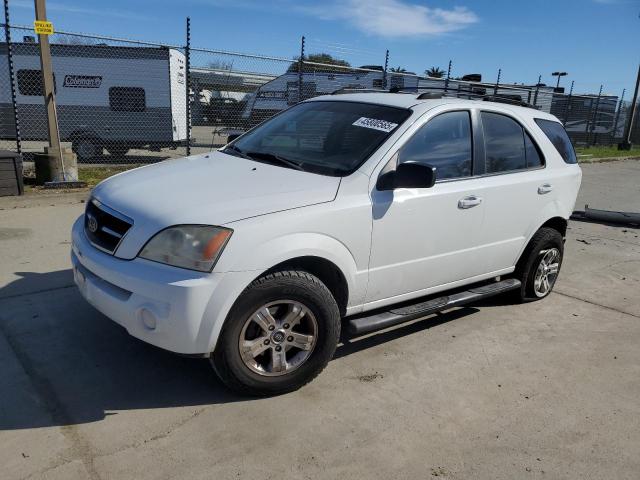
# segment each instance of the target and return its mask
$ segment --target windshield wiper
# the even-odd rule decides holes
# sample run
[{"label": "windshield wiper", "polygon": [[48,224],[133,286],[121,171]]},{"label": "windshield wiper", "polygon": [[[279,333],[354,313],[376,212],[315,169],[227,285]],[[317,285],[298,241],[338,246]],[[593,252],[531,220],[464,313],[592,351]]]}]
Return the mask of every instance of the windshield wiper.
[{"label": "windshield wiper", "polygon": [[268,161],[274,161],[285,165],[291,168],[301,171],[306,171],[302,167],[300,163],[294,161],[273,153],[265,152],[246,152],[245,156],[246,155],[249,157],[261,158]]},{"label": "windshield wiper", "polygon": [[[223,153],[228,153],[232,155],[251,160],[254,160],[250,156],[243,152],[241,149],[234,145],[231,145],[226,147],[223,151]],[[229,150],[232,152],[227,152],[227,150]]]}]

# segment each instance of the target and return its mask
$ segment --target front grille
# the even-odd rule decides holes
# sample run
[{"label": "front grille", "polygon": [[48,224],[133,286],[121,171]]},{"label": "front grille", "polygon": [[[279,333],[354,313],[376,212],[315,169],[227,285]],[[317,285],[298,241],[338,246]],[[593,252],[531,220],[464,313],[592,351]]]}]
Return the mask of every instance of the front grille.
[{"label": "front grille", "polygon": [[91,199],[88,203],[85,211],[84,224],[85,232],[90,242],[98,248],[109,253],[113,253],[126,233],[133,224],[133,220],[113,210],[95,199]]}]

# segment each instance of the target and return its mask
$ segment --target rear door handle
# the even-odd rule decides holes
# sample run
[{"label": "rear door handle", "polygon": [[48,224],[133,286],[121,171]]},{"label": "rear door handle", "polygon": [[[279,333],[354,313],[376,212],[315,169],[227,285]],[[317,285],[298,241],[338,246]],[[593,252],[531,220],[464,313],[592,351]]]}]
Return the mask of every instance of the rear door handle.
[{"label": "rear door handle", "polygon": [[538,190],[538,194],[542,195],[548,193],[552,191],[553,189],[552,185],[548,183],[546,183],[539,186],[537,192]]},{"label": "rear door handle", "polygon": [[458,208],[461,209],[468,209],[481,204],[482,202],[482,198],[474,195],[470,195],[463,198],[458,201]]}]

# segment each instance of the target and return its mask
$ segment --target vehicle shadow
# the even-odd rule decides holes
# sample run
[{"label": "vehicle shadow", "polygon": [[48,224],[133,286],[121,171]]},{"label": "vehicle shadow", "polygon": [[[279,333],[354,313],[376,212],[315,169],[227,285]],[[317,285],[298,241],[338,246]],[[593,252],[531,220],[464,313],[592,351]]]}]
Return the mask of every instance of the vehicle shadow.
[{"label": "vehicle shadow", "polygon": [[21,273],[19,279],[0,289],[0,382],[0,430],[20,429],[81,424],[95,422],[123,410],[152,409],[219,404],[247,400],[231,393],[218,381],[207,360],[180,356],[149,345],[132,337],[121,327],[97,311],[82,298],[76,288],[67,281],[72,275],[70,269],[47,273]]},{"label": "vehicle shadow", "polygon": [[[208,405],[257,400],[232,394],[216,377],[207,360],[180,356],[149,345],[132,337],[121,327],[90,306],[69,281],[72,274],[70,269],[47,273],[21,272],[19,279],[0,289],[0,357],[3,367],[0,371],[0,430],[7,430],[72,425],[96,422],[121,411]],[[414,334],[476,312],[475,308],[463,308],[364,337],[353,338],[345,333],[334,358],[338,359],[391,340]]]}]

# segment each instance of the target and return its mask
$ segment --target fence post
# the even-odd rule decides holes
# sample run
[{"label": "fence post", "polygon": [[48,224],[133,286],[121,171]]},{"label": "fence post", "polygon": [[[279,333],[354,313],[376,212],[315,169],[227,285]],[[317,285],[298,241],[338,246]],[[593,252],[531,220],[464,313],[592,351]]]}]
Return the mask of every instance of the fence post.
[{"label": "fence post", "polygon": [[298,102],[302,101],[303,74],[303,67],[305,48],[305,36],[301,36],[301,51],[299,60],[298,65]]},{"label": "fence post", "polygon": [[623,103],[626,90],[624,87],[619,101],[614,123],[612,130],[612,134],[611,137],[612,143],[615,143],[615,138],[621,110],[623,107]]},{"label": "fence post", "polygon": [[7,47],[8,70],[10,83],[11,97],[13,112],[16,137],[16,145],[17,153],[21,155],[21,138],[19,122],[19,118],[16,100],[16,88],[14,76],[14,69],[12,49],[11,40],[9,11],[8,0],[4,0],[5,30],[5,39]]},{"label": "fence post", "polygon": [[387,75],[389,56],[389,51],[388,49],[386,50],[383,77],[383,89],[387,89]]},{"label": "fence post", "polygon": [[499,69],[498,72],[498,74],[496,82],[494,89],[494,95],[497,95],[499,82],[500,82],[501,73],[501,69]]},{"label": "fence post", "polygon": [[185,53],[186,87],[186,134],[187,138],[186,151],[187,156],[191,156],[191,96],[190,92],[191,88],[190,55],[190,45],[191,41],[190,26],[190,17],[186,17],[186,38]]},{"label": "fence post", "polygon": [[[595,110],[592,118],[591,125],[588,136],[587,141],[587,145],[589,145],[592,136],[595,128],[597,116],[598,115],[599,105],[603,87],[603,85],[600,85],[600,87],[598,95],[596,99],[596,101]],[[596,143],[597,135],[597,133],[595,138],[594,136],[594,146]]]},{"label": "fence post", "polygon": [[447,76],[445,80],[445,85],[444,92],[447,93],[448,89],[449,82],[452,65],[452,61],[450,60],[449,59],[448,67]]},{"label": "fence post", "polygon": [[572,80],[569,93],[567,98],[567,102],[565,108],[563,125],[567,125],[566,124],[568,120],[568,114],[572,97],[572,94],[574,86],[574,81]]},{"label": "fence post", "polygon": [[534,100],[533,105],[536,106],[537,106],[537,104],[539,88],[541,81],[541,75],[539,75],[538,82],[537,82],[535,91],[534,96]]},{"label": "fence post", "polygon": [[[596,100],[596,108],[594,112],[593,113],[593,120],[591,123],[591,135],[596,128],[596,124],[598,116],[598,110],[600,107],[600,98],[602,95],[602,85],[600,85],[600,89],[598,92],[598,97]],[[593,142],[594,146],[597,142],[598,136],[597,132],[593,138]]]}]

